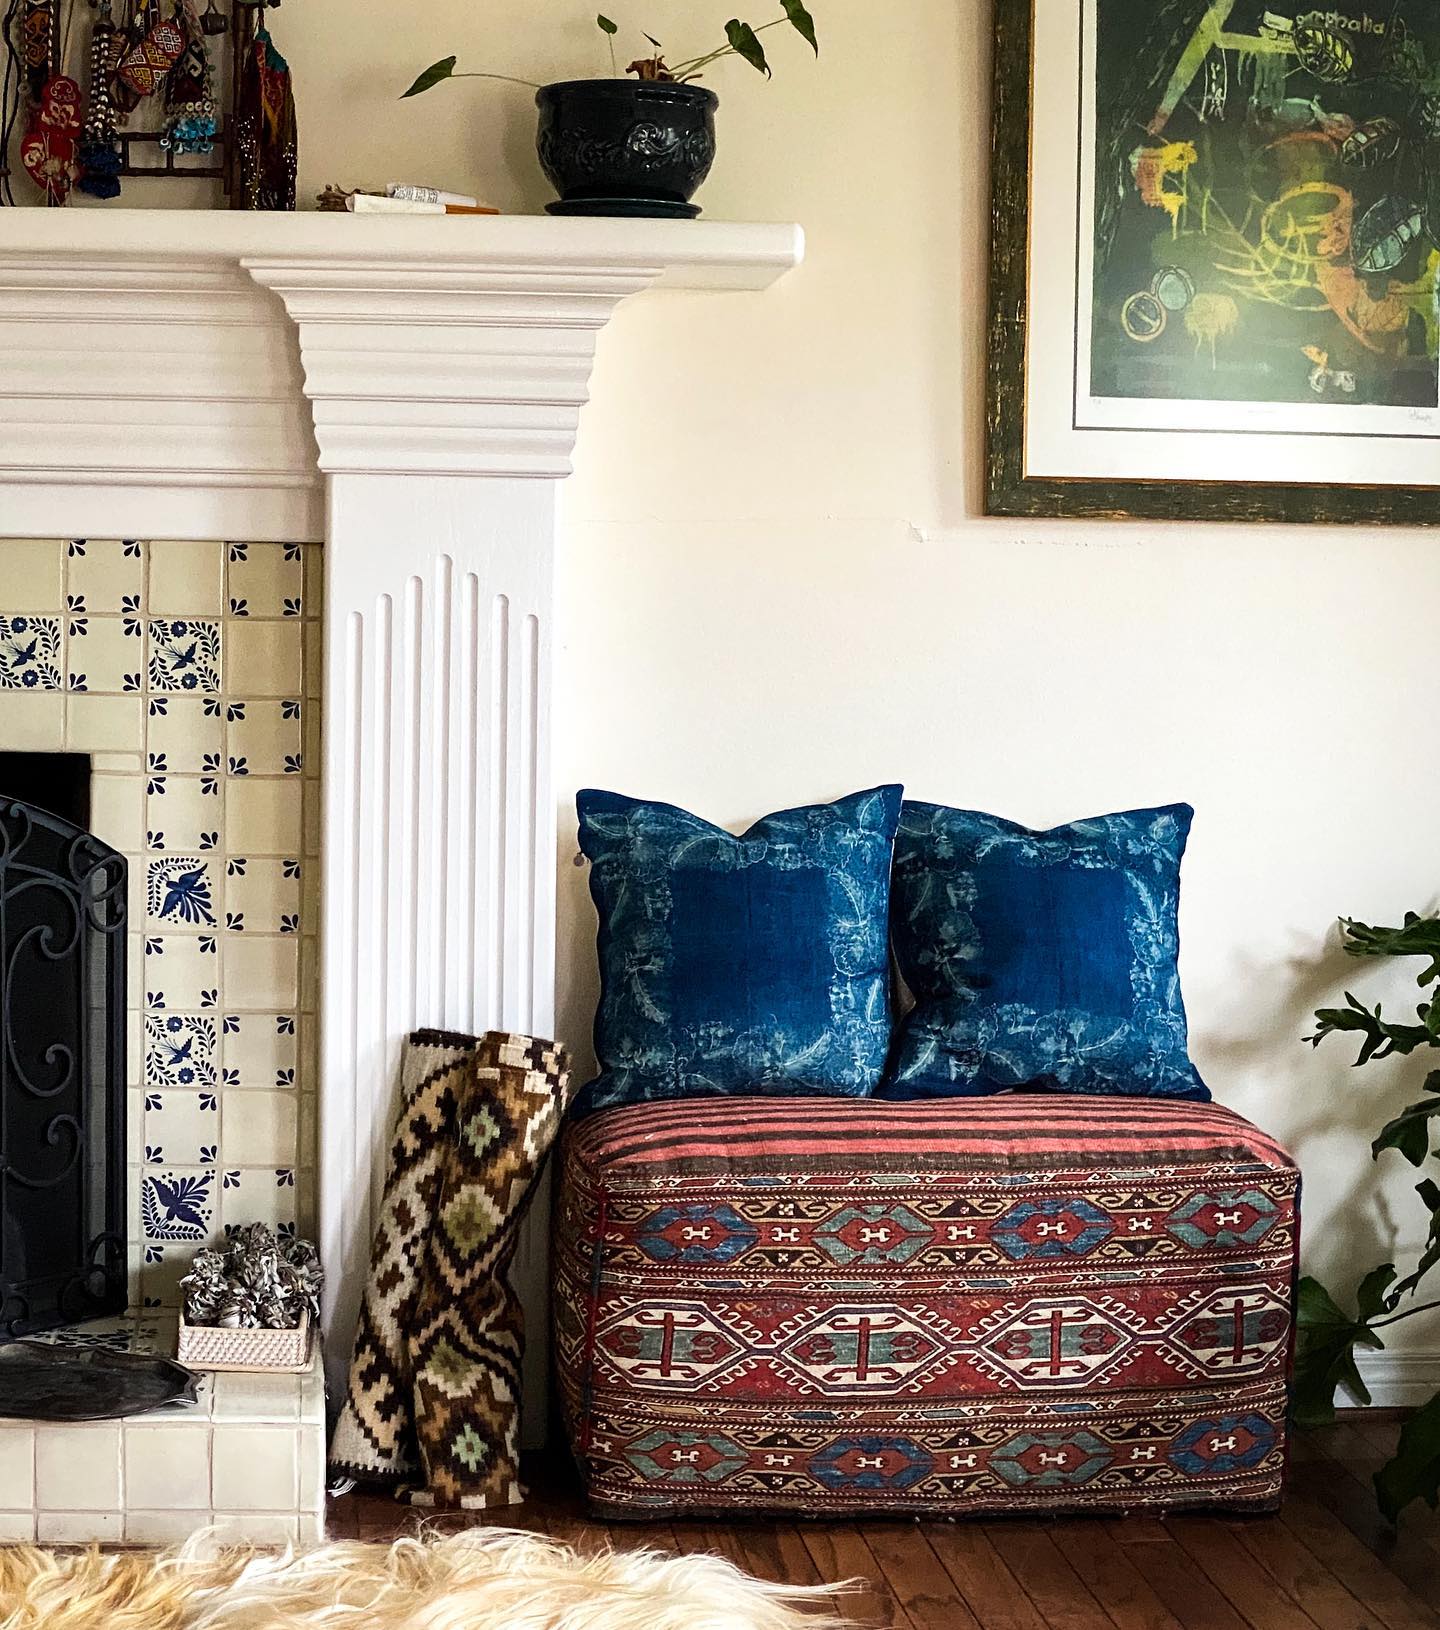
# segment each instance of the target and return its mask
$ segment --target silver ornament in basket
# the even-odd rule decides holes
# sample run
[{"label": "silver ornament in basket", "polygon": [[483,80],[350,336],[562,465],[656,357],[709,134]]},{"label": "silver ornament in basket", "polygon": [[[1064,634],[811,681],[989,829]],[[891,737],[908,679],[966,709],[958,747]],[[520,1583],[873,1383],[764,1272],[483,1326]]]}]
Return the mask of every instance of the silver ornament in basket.
[{"label": "silver ornament in basket", "polygon": [[323,1276],[315,1246],[306,1239],[280,1243],[266,1225],[257,1223],[236,1231],[223,1250],[201,1250],[181,1283],[183,1297],[177,1357],[192,1368],[231,1371],[302,1372],[309,1367],[311,1333],[317,1320]]}]

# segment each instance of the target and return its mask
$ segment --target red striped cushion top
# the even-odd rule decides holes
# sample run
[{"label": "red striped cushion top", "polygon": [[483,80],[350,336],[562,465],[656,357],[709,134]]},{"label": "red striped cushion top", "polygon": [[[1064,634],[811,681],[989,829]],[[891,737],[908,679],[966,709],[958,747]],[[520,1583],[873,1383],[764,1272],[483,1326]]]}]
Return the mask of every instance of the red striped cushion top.
[{"label": "red striped cushion top", "polygon": [[635,1174],[657,1168],[672,1172],[913,1171],[930,1173],[1228,1165],[1289,1169],[1295,1164],[1281,1145],[1222,1105],[1120,1097],[1035,1095],[891,1102],[878,1100],[722,1097],[629,1105],[597,1113],[571,1129],[570,1155],[598,1174]]}]

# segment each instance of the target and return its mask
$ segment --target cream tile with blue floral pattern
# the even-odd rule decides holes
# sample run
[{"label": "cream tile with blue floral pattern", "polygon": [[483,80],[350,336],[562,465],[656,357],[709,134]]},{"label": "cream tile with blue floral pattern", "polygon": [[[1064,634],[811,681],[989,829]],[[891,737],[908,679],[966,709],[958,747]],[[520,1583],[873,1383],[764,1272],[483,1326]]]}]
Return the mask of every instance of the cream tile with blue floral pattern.
[{"label": "cream tile with blue floral pattern", "polygon": [[318,781],[321,568],[318,546],[167,541],[19,539],[0,541],[0,692],[0,750],[87,752],[92,759],[95,830],[127,855],[131,869],[129,1132],[131,1246],[136,1301],[169,1301],[194,1248],[246,1222],[262,1219],[293,1233],[313,1199],[315,1055],[301,1035],[313,1032],[315,894]]},{"label": "cream tile with blue floral pattern", "polygon": [[224,818],[219,775],[194,777],[159,773],[155,767],[169,762],[167,756],[151,752],[148,756],[150,772],[147,778],[146,816],[147,848],[158,851],[189,851],[214,852],[221,848]]},{"label": "cream tile with blue floral pattern", "polygon": [[268,1014],[248,1013],[227,1013],[222,1022],[222,1080],[225,1087],[265,1088],[294,1088],[299,1065],[297,1016],[293,1013]]},{"label": "cream tile with blue floral pattern", "polygon": [[227,605],[230,616],[252,618],[297,618],[303,615],[304,579],[303,550],[301,546],[281,544],[232,544],[228,550]]},{"label": "cream tile with blue floral pattern", "polygon": [[71,540],[66,547],[67,560],[65,590],[69,604],[91,605],[98,614],[113,614],[113,608],[119,607],[125,615],[139,618],[145,587],[145,544],[135,540]]},{"label": "cream tile with blue floral pattern", "polygon": [[215,928],[218,923],[215,879],[211,861],[203,856],[183,854],[148,860],[147,865],[147,930],[154,928],[172,929],[189,927],[201,930]]},{"label": "cream tile with blue floral pattern", "polygon": [[150,1012],[218,1009],[219,1005],[220,963],[218,937],[213,933],[147,933],[144,942],[145,1008]]},{"label": "cream tile with blue floral pattern", "polygon": [[226,706],[226,772],[235,776],[266,775],[296,775],[302,773],[304,758],[304,705],[298,696],[274,700],[233,701]]},{"label": "cream tile with blue floral pattern", "polygon": [[0,689],[19,690],[58,690],[62,689],[61,617],[16,612],[0,615]]},{"label": "cream tile with blue floral pattern", "polygon": [[143,1160],[147,1167],[177,1162],[213,1166],[218,1160],[221,1123],[218,1095],[213,1092],[165,1093],[148,1090],[144,1096],[145,1108]]},{"label": "cream tile with blue floral pattern", "polygon": [[157,1011],[145,1014],[145,1082],[148,1087],[191,1088],[201,1092],[218,1086],[218,1024],[214,1015],[184,1014]]},{"label": "cream tile with blue floral pattern", "polygon": [[286,935],[298,933],[301,921],[302,862],[296,858],[248,857],[230,856],[226,862],[225,915],[226,927],[237,932]]},{"label": "cream tile with blue floral pattern", "polygon": [[144,650],[143,624],[137,619],[89,615],[84,600],[71,595],[67,616],[67,690],[92,694],[139,693],[143,688]]},{"label": "cream tile with blue floral pattern", "polygon": [[273,1168],[251,1167],[227,1168],[221,1175],[221,1227],[225,1234],[250,1222],[263,1220],[282,1237],[294,1237],[297,1231],[297,1199],[296,1170],[290,1166],[277,1166]]},{"label": "cream tile with blue floral pattern", "polygon": [[224,707],[219,696],[211,694],[187,695],[151,694],[147,704],[147,744],[149,768],[156,773],[187,774],[215,773],[222,764],[224,747]]},{"label": "cream tile with blue floral pattern", "polygon": [[148,626],[148,672],[151,689],[163,692],[218,692],[221,688],[221,625],[219,621],[180,619],[152,619]]}]

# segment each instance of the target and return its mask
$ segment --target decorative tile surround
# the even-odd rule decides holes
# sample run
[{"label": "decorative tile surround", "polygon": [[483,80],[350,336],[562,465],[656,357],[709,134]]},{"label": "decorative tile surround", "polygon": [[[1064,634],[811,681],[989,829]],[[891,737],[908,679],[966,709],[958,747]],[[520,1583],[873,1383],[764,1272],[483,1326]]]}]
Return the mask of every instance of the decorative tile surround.
[{"label": "decorative tile surround", "polygon": [[0,750],[89,752],[92,756],[92,829],[130,862],[129,1149],[132,1302],[150,1307],[174,1302],[176,1282],[197,1246],[257,1219],[286,1232],[314,1229],[316,991],[319,861],[320,549],[314,545],[44,539],[0,541]]}]

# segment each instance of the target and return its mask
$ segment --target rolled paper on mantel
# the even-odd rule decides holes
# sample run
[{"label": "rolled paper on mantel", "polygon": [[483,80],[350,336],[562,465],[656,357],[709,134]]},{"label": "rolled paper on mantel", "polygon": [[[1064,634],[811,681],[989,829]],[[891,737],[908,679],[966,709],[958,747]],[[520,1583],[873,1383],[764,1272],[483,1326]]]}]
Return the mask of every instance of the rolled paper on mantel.
[{"label": "rolled paper on mantel", "polygon": [[356,192],[347,199],[347,210],[359,214],[419,215],[431,216],[452,214],[475,215],[498,215],[499,211],[493,207],[438,203],[419,200],[386,197]]},{"label": "rolled paper on mantel", "polygon": [[386,193],[389,198],[436,204],[460,206],[477,209],[482,207],[478,197],[425,186],[392,182],[387,185]]}]

